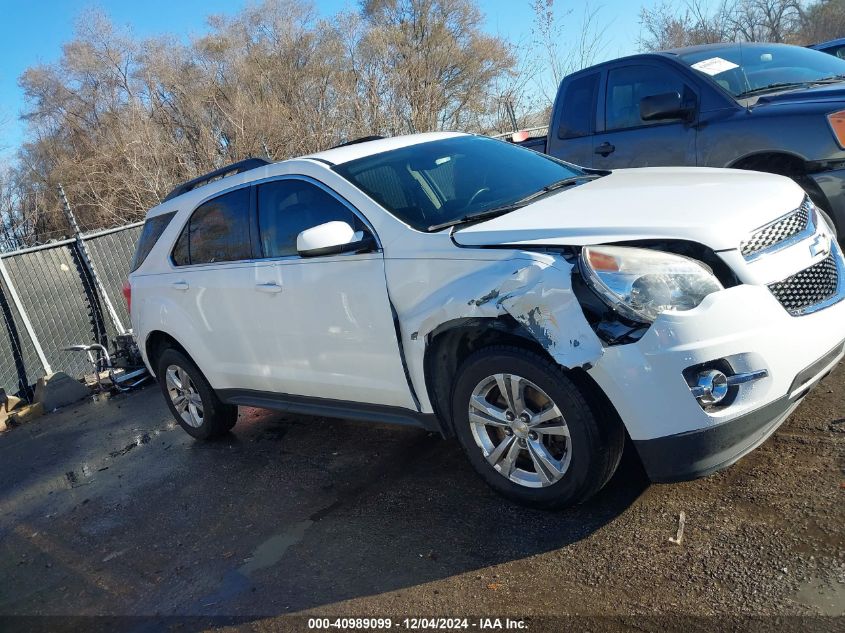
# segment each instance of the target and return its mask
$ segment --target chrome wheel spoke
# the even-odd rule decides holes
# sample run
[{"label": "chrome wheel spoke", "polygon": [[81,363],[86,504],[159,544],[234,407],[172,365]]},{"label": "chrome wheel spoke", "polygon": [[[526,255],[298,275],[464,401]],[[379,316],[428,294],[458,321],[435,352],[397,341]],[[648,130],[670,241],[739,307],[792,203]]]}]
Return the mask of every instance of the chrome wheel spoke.
[{"label": "chrome wheel spoke", "polygon": [[470,409],[469,413],[470,421],[474,423],[502,427],[508,427],[509,425],[505,415],[505,411],[489,403],[482,397],[478,395],[472,395],[470,402]]},{"label": "chrome wheel spoke", "polygon": [[561,421],[557,423],[536,426],[532,426],[532,430],[540,434],[564,437],[570,437],[568,425],[565,422]]},{"label": "chrome wheel spoke", "polygon": [[551,405],[533,416],[530,421],[529,426],[534,427],[562,417],[561,411],[552,403]]},{"label": "chrome wheel spoke", "polygon": [[505,456],[510,454],[510,450],[516,443],[516,438],[512,436],[508,436],[496,446],[496,447],[486,458],[491,465],[496,466]]},{"label": "chrome wheel spoke", "polygon": [[528,451],[534,465],[536,471],[545,484],[549,484],[555,482],[561,477],[563,473],[560,468],[560,464],[551,455],[541,441],[537,440],[528,440],[527,445]]},{"label": "chrome wheel spoke", "polygon": [[510,477],[515,468],[517,459],[522,449],[517,441],[511,441],[510,446],[506,454],[499,462],[499,471],[506,476]]},{"label": "chrome wheel spoke", "polygon": [[182,384],[177,373],[179,369],[172,366],[166,370],[165,374],[165,378],[166,384],[170,389],[181,390],[182,388]]},{"label": "chrome wheel spoke", "polygon": [[190,379],[186,372],[179,366],[176,371],[178,377],[179,383],[182,388],[187,389],[190,383]]},{"label": "chrome wheel spoke", "polygon": [[198,393],[194,392],[189,392],[187,396],[188,401],[196,407],[201,408],[202,406],[202,402],[201,398]]},{"label": "chrome wheel spoke", "polygon": [[518,415],[525,410],[524,391],[525,386],[524,381],[521,377],[509,374],[497,374],[495,377],[497,385],[502,396],[506,403],[508,408],[514,415]]}]

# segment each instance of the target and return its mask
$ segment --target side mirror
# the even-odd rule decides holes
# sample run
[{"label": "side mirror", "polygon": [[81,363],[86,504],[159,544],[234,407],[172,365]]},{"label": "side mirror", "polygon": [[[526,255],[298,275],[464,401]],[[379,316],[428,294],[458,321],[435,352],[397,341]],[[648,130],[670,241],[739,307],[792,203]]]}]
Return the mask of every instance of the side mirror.
[{"label": "side mirror", "polygon": [[692,108],[684,105],[680,94],[676,92],[669,92],[643,98],[640,102],[640,118],[644,121],[650,121],[680,119],[687,119],[693,112]]},{"label": "side mirror", "polygon": [[332,221],[302,231],[297,237],[297,250],[299,255],[303,257],[311,257],[332,255],[355,252],[364,252],[372,250],[377,246],[374,238],[367,230],[355,232],[348,223],[341,221]]}]

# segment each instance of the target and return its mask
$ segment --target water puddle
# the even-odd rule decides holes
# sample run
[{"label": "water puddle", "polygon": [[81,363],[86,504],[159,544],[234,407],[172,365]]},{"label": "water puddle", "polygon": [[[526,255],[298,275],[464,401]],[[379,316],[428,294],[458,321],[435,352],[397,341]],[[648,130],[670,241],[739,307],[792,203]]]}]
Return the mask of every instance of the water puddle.
[{"label": "water puddle", "polygon": [[274,566],[283,558],[288,549],[302,541],[308,529],[314,522],[311,518],[291,525],[284,531],[269,538],[257,546],[252,555],[245,559],[243,564],[238,568],[226,573],[218,590],[199,599],[195,606],[202,610],[230,600],[236,596],[248,590],[251,585],[250,576],[257,571]]},{"label": "water puddle", "polygon": [[798,602],[812,608],[822,615],[827,616],[845,616],[845,583],[837,582],[830,584],[822,583],[815,580],[804,584],[799,588],[794,598]]},{"label": "water puddle", "polygon": [[309,519],[291,525],[285,532],[272,536],[257,547],[250,558],[237,571],[247,576],[258,570],[270,567],[278,563],[290,547],[297,544],[303,539],[308,528],[314,523]]}]

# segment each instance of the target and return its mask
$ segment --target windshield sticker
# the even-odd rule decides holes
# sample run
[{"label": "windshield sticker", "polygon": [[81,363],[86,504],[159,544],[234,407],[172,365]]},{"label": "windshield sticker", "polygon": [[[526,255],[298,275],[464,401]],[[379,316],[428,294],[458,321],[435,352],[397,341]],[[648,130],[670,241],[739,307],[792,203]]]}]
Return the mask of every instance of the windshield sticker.
[{"label": "windshield sticker", "polygon": [[713,57],[696,63],[692,65],[692,68],[711,76],[720,74],[738,67],[739,65],[719,57]]}]

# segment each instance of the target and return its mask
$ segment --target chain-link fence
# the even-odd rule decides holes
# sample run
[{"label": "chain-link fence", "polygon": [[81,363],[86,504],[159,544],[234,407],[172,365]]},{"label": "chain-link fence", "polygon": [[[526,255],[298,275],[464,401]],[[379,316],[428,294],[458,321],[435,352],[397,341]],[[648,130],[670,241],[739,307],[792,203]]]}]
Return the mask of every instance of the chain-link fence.
[{"label": "chain-link fence", "polygon": [[[79,353],[63,351],[63,347],[78,344],[99,343],[108,346],[121,327],[129,329],[130,323],[121,289],[128,276],[130,263],[141,228],[141,223],[81,236],[90,254],[90,262],[86,261],[78,240],[69,240],[0,255],[0,321],[5,330],[5,337],[0,332],[0,387],[29,399],[31,395],[31,387],[47,370],[64,371],[78,378],[91,369],[85,356]],[[104,306],[106,296],[116,310],[117,324]],[[96,272],[102,287],[94,282],[91,266]]]}]

